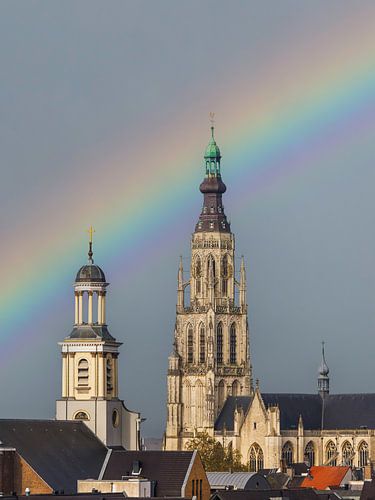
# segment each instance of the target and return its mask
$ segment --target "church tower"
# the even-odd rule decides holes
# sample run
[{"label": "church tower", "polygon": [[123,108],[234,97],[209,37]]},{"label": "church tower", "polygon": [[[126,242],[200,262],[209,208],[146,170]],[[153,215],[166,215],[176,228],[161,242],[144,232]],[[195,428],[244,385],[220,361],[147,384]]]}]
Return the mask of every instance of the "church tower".
[{"label": "church tower", "polygon": [[167,382],[168,387],[167,404],[167,422],[165,436],[165,448],[169,450],[184,449],[186,442],[196,432],[206,431],[213,435],[215,419],[229,395],[246,396],[252,393],[252,385],[246,298],[246,278],[244,261],[242,257],[238,281],[235,272],[235,239],[225,214],[222,198],[226,188],[221,176],[221,154],[214,136],[214,127],[211,126],[211,137],[204,156],[205,176],[200,188],[203,198],[203,207],[192,236],[190,277],[185,280],[182,259],[179,264],[178,277],[176,318],[173,350],[169,358]]},{"label": "church tower", "polygon": [[108,446],[122,446],[128,449],[139,449],[139,437],[140,413],[127,410],[118,396],[118,361],[120,344],[109,332],[106,321],[106,297],[108,284],[102,269],[94,263],[92,245],[92,228],[90,228],[88,263],[81,267],[77,273],[74,285],[75,307],[75,317],[73,329],[69,336],[60,344],[62,353],[62,397],[56,403],[56,420],[82,420]]}]

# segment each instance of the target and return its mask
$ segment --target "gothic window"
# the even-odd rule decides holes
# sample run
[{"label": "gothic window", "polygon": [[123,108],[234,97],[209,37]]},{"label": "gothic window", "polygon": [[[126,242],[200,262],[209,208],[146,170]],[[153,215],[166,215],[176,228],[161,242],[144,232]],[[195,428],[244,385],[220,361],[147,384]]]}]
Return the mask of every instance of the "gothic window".
[{"label": "gothic window", "polygon": [[184,423],[185,427],[189,427],[191,423],[191,386],[189,382],[187,381],[185,385],[185,395],[184,416]]},{"label": "gothic window", "polygon": [[200,341],[200,350],[199,357],[200,363],[205,363],[206,354],[205,349],[205,328],[203,324],[201,324],[200,327],[199,337]]},{"label": "gothic window", "polygon": [[201,260],[199,256],[196,258],[195,265],[195,275],[196,285],[196,289],[195,291],[197,295],[201,294],[202,276],[202,271]]},{"label": "gothic window", "polygon": [[290,466],[293,462],[293,448],[292,444],[288,441],[289,442],[285,443],[282,449],[282,459],[286,466]]},{"label": "gothic window", "polygon": [[264,457],[263,452],[259,445],[255,443],[251,446],[249,456],[249,471],[252,472],[257,472],[262,469],[263,469],[264,465]]},{"label": "gothic window", "polygon": [[233,322],[230,328],[230,363],[232,364],[236,364],[237,360],[236,351],[236,324],[234,323]]},{"label": "gothic window", "polygon": [[188,324],[187,335],[187,362],[191,365],[194,361],[194,353],[193,348],[194,350],[193,330],[192,325]]},{"label": "gothic window", "polygon": [[196,427],[203,427],[204,411],[204,389],[202,384],[199,380],[196,384],[196,402],[197,406],[196,419]]},{"label": "gothic window", "polygon": [[353,458],[354,454],[353,447],[349,441],[345,441],[342,447],[342,465],[345,466],[352,466],[353,464]]},{"label": "gothic window", "polygon": [[337,451],[336,446],[333,441],[329,441],[326,447],[326,465],[336,466],[337,464]]},{"label": "gothic window", "polygon": [[359,446],[358,449],[358,463],[359,467],[365,467],[368,463],[369,458],[368,445],[366,442],[362,441]]},{"label": "gothic window", "polygon": [[88,386],[89,384],[89,365],[87,360],[85,359],[81,359],[78,363],[78,386]]},{"label": "gothic window", "polygon": [[223,296],[227,296],[228,290],[228,280],[229,274],[228,257],[229,256],[225,255],[222,260],[222,292]]},{"label": "gothic window", "polygon": [[216,341],[217,349],[217,364],[220,365],[223,363],[223,326],[221,322],[220,322],[217,327],[217,343]]},{"label": "gothic window", "polygon": [[308,463],[309,467],[310,467],[314,466],[315,460],[315,450],[314,445],[312,441],[311,441],[306,445],[305,450],[305,459]]},{"label": "gothic window", "polygon": [[214,278],[216,275],[216,270],[215,259],[210,255],[207,262],[207,276],[209,276],[210,268],[210,266],[212,266],[213,274]]},{"label": "gothic window", "polygon": [[107,358],[106,367],[106,379],[107,391],[108,393],[112,392],[113,388],[113,384],[112,375],[113,375],[112,370],[112,360],[111,358]]},{"label": "gothic window", "polygon": [[221,380],[218,385],[218,405],[219,409],[221,409],[224,403],[225,397],[225,385],[223,380]]},{"label": "gothic window", "polygon": [[240,394],[240,383],[236,379],[232,384],[232,396],[239,396]]}]

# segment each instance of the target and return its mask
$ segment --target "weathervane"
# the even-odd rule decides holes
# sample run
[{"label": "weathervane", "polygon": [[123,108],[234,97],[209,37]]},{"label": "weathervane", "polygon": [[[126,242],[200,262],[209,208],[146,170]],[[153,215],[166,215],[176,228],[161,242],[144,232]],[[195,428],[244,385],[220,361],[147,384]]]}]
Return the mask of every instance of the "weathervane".
[{"label": "weathervane", "polygon": [[214,112],[210,112],[209,115],[210,120],[212,128],[214,126],[215,122],[215,114]]}]

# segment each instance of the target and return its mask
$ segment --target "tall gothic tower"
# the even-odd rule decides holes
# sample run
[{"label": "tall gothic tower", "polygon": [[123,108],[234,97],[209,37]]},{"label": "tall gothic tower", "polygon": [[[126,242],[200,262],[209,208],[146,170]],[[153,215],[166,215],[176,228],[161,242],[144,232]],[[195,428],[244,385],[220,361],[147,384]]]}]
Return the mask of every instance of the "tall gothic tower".
[{"label": "tall gothic tower", "polygon": [[73,329],[69,336],[60,343],[62,354],[62,397],[56,403],[56,420],[81,420],[108,446],[122,446],[128,449],[139,449],[139,428],[141,420],[138,412],[129,411],[118,397],[118,360],[120,343],[109,333],[106,321],[106,290],[108,286],[103,270],[94,264],[92,248],[92,229],[90,229],[88,263],[81,267],[77,273],[74,285],[75,305],[75,319]]},{"label": "tall gothic tower", "polygon": [[[190,278],[185,281],[182,260],[179,264],[176,320],[174,336],[174,348],[169,358],[168,377],[167,422],[165,436],[165,448],[170,450],[183,449],[187,440],[196,432],[206,431],[213,435],[215,420],[228,395],[250,395],[252,391],[252,382],[247,314],[245,265],[242,257],[238,281],[235,272],[235,240],[224,211],[222,196],[226,190],[220,172],[221,154],[214,137],[214,127],[211,127],[211,138],[205,152],[205,177],[199,188],[203,196],[203,208],[192,236]],[[185,299],[188,286],[190,290],[190,302],[186,304]]]}]

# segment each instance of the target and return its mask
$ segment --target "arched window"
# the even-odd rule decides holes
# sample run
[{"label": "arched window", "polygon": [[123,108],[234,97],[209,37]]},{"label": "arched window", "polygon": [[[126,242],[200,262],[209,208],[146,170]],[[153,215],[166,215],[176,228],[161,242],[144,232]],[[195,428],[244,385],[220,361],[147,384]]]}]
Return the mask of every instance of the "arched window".
[{"label": "arched window", "polygon": [[259,445],[255,443],[251,446],[249,454],[249,471],[252,472],[257,472],[262,469],[263,469],[264,465],[264,457],[263,452]]},{"label": "arched window", "polygon": [[210,255],[207,262],[207,276],[209,275],[210,267],[211,266],[212,266],[213,276],[216,277],[216,269],[215,260],[212,255]]},{"label": "arched window", "polygon": [[236,324],[234,323],[233,322],[230,328],[230,363],[232,364],[236,364],[237,360],[236,351]]},{"label": "arched window", "polygon": [[353,464],[353,458],[354,454],[353,447],[349,441],[345,441],[342,447],[342,465],[345,466],[352,466]]},{"label": "arched window", "polygon": [[366,442],[362,441],[359,446],[358,449],[358,466],[360,467],[364,467],[368,464],[369,456],[368,445]]},{"label": "arched window", "polygon": [[201,324],[200,327],[199,337],[200,341],[200,346],[199,357],[200,363],[205,363],[206,354],[205,343],[205,328],[203,324]]},{"label": "arched window", "polygon": [[284,463],[286,466],[290,466],[293,462],[293,447],[291,443],[289,441],[285,443],[282,449],[282,459]]},{"label": "arched window", "polygon": [[108,393],[112,392],[113,388],[112,371],[112,358],[107,358],[106,369],[106,375],[107,387],[107,391]]},{"label": "arched window", "polygon": [[189,324],[187,328],[187,362],[191,365],[194,361],[194,345],[193,332],[193,328],[191,324]]},{"label": "arched window", "polygon": [[225,255],[222,260],[222,277],[221,284],[222,294],[223,296],[227,296],[228,290],[228,280],[229,274],[228,257],[229,256]]},{"label": "arched window", "polygon": [[81,359],[78,363],[78,386],[82,387],[83,386],[88,386],[89,384],[89,365],[87,359]]},{"label": "arched window", "polygon": [[89,418],[88,414],[84,411],[79,411],[74,415],[74,419],[77,420],[89,420]]},{"label": "arched window", "polygon": [[221,409],[224,403],[225,397],[225,385],[223,380],[221,380],[218,385],[218,405],[219,409]]},{"label": "arched window", "polygon": [[326,446],[326,465],[336,466],[337,464],[337,451],[335,443],[333,441],[329,441]]},{"label": "arched window", "polygon": [[238,380],[235,380],[232,384],[232,396],[239,396],[240,394],[240,384]]},{"label": "arched window", "polygon": [[305,459],[308,463],[309,467],[310,467],[314,466],[315,462],[315,451],[314,444],[311,440],[306,446],[305,449]]},{"label": "arched window", "polygon": [[194,271],[195,277],[195,285],[196,283],[195,293],[200,296],[202,289],[201,285],[202,283],[202,271],[201,260],[199,256],[197,256],[195,263],[195,267]]},{"label": "arched window", "polygon": [[216,346],[216,354],[217,364],[220,365],[223,363],[223,326],[221,322],[220,322],[217,327]]}]

